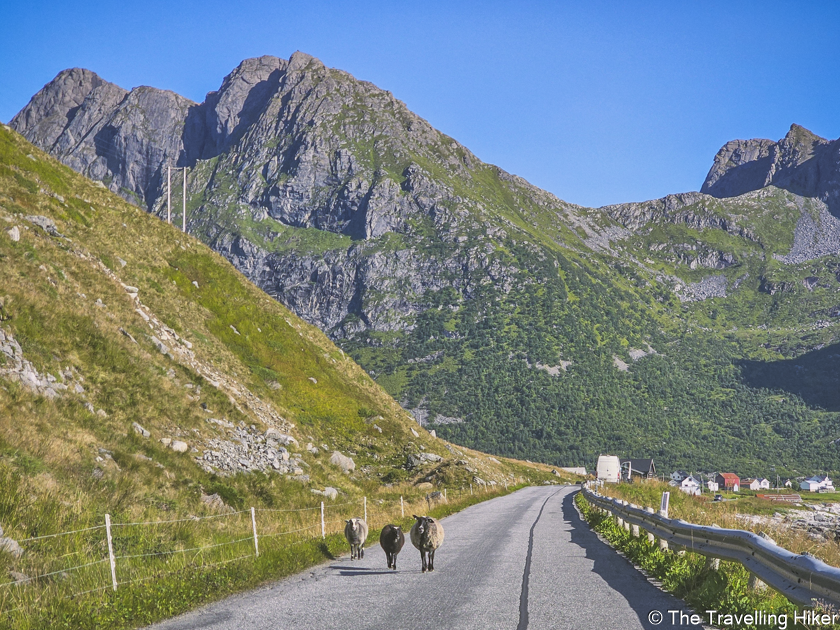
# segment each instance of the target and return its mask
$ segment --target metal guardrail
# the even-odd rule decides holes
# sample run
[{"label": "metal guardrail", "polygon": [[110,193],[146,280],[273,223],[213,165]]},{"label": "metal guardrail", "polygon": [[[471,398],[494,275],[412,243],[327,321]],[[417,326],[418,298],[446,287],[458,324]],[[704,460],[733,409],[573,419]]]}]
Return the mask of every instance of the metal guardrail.
[{"label": "metal guardrail", "polygon": [[829,565],[808,554],[795,554],[779,546],[775,542],[748,531],[693,524],[679,519],[671,519],[653,512],[652,508],[645,509],[622,500],[610,498],[584,488],[583,495],[592,505],[609,512],[630,524],[636,525],[671,545],[710,557],[740,562],[748,571],[795,603],[808,606],[813,605],[813,599],[840,606],[840,569]]}]

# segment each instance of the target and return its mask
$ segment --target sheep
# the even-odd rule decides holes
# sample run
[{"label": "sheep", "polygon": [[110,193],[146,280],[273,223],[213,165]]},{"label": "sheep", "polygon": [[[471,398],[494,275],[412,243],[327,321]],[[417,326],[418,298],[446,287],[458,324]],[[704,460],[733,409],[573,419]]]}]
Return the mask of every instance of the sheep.
[{"label": "sheep", "polygon": [[396,559],[398,554],[404,545],[405,538],[400,526],[388,524],[382,530],[380,536],[380,544],[386,555],[388,568],[396,570]]},{"label": "sheep", "polygon": [[412,544],[421,552],[421,564],[422,572],[430,571],[434,571],[434,558],[435,552],[442,544],[444,540],[444,530],[442,524],[433,517],[412,515],[416,521],[412,526],[410,533],[410,537]]},{"label": "sheep", "polygon": [[344,532],[345,537],[351,548],[351,560],[358,559],[363,559],[364,555],[364,544],[368,534],[368,527],[366,522],[360,518],[353,518],[346,521]]}]

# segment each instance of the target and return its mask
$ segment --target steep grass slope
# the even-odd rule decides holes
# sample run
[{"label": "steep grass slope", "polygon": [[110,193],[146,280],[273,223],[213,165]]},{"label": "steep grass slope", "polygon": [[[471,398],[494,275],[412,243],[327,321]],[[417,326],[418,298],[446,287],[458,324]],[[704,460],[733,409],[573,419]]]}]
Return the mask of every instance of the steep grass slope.
[{"label": "steep grass slope", "polygon": [[[361,495],[369,496],[372,514],[382,502],[422,496],[427,490],[414,488],[421,481],[463,496],[470,486],[556,479],[545,467],[497,459],[449,445],[422,429],[371,378],[321,333],[253,286],[219,254],[56,162],[4,126],[0,130],[0,496],[0,525],[7,536],[17,540],[101,525],[106,512],[118,523],[220,515],[254,506],[258,509],[312,508],[321,499],[310,492],[330,485],[339,491],[335,503],[353,502],[352,512],[359,512]],[[22,560],[0,552],[0,578],[39,553],[27,549]],[[199,541],[179,530],[165,536],[167,544],[184,547]],[[82,541],[67,554],[102,554],[98,533],[95,544]],[[354,460],[355,469],[347,473],[330,461],[335,451]],[[138,535],[133,540],[141,551],[151,553],[162,541]],[[285,569],[321,558],[315,547]],[[225,581],[224,590],[253,582],[253,575]],[[185,596],[172,604],[179,610],[195,600]],[[262,527],[282,527],[266,515]]]}]

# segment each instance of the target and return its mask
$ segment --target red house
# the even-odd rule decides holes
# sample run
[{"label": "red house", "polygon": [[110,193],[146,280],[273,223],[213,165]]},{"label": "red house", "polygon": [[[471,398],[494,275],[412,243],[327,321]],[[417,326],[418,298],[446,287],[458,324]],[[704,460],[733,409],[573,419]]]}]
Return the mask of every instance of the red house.
[{"label": "red house", "polygon": [[715,478],[715,480],[718,484],[720,489],[723,489],[738,492],[740,488],[741,484],[739,477],[732,473],[718,473]]}]

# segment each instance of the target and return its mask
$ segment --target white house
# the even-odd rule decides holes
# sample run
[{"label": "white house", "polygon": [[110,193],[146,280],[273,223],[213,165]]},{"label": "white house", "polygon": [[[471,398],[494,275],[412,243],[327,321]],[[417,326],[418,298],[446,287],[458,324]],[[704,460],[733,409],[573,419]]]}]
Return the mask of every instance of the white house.
[{"label": "white house", "polygon": [[764,490],[769,490],[771,486],[771,484],[769,480],[765,478],[760,478],[756,480],[759,484],[759,488],[757,489]]},{"label": "white house", "polygon": [[673,484],[679,487],[679,490],[691,495],[701,495],[701,484],[699,480],[690,475],[679,482],[674,481]]},{"label": "white house", "polygon": [[712,492],[718,492],[719,488],[719,484],[715,481],[711,480],[709,480],[706,484],[709,491]]},{"label": "white house", "polygon": [[829,477],[822,475],[817,475],[800,482],[800,489],[804,491],[817,492],[821,491],[826,492],[834,492],[834,487]]},{"label": "white house", "polygon": [[760,490],[760,481],[757,479],[749,478],[745,478],[741,480],[741,488],[752,490]]},{"label": "white house", "polygon": [[679,470],[671,473],[670,478],[673,481],[677,482],[681,482],[685,479],[691,475],[688,472]]}]

